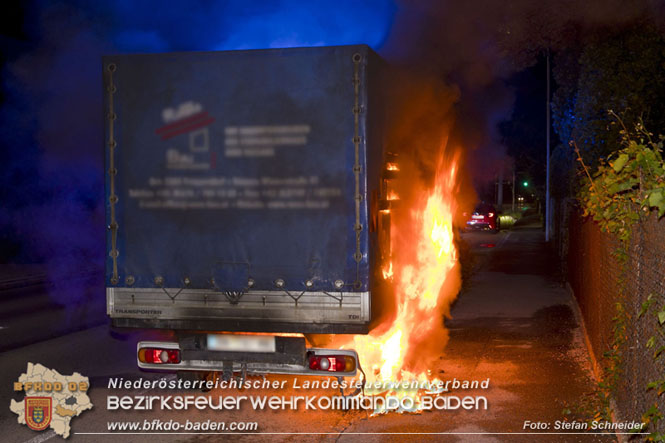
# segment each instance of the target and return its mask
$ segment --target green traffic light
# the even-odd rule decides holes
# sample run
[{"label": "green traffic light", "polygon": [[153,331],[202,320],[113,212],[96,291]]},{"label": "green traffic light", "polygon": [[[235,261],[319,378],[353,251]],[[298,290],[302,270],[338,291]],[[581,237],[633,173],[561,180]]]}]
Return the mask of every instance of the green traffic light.
[{"label": "green traffic light", "polygon": [[524,181],[523,184],[524,187],[527,187],[528,186],[528,182],[526,181]]}]

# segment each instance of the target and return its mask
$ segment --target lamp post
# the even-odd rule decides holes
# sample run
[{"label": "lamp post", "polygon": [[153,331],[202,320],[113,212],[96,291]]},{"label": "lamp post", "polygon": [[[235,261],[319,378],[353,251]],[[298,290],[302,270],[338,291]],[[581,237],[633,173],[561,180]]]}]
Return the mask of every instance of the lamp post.
[{"label": "lamp post", "polygon": [[547,51],[546,63],[547,71],[547,87],[546,110],[546,191],[545,214],[545,239],[548,243],[550,239],[550,222],[551,216],[550,193],[550,61],[549,48]]},{"label": "lamp post", "polygon": [[515,210],[515,166],[513,163],[512,180],[512,211],[514,214]]}]

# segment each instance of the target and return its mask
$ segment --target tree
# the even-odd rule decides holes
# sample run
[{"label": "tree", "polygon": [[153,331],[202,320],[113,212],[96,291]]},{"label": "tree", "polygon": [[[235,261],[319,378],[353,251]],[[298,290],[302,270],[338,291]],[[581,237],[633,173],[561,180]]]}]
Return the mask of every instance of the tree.
[{"label": "tree", "polygon": [[605,29],[589,38],[581,50],[571,49],[557,57],[557,65],[555,69],[555,78],[559,86],[554,96],[553,105],[554,130],[564,142],[575,140],[586,163],[595,166],[598,159],[607,157],[611,153],[619,149],[621,140],[620,129],[607,113],[611,110],[620,115],[625,125],[631,128],[641,119],[652,132],[665,133],[665,77],[661,74],[665,66],[665,38],[654,26],[642,24],[611,32]]}]

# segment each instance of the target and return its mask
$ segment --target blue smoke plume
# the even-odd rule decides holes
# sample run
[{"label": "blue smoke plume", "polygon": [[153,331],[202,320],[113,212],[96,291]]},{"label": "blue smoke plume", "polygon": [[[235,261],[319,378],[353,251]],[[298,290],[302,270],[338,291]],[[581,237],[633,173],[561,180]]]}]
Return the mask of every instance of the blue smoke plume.
[{"label": "blue smoke plume", "polygon": [[[101,55],[117,53],[217,50],[366,43],[378,49],[387,37],[396,8],[389,0],[355,1],[233,1],[215,2],[136,1],[123,0],[107,2],[72,1],[68,2],[39,1],[24,3],[23,31],[28,41],[0,38],[0,50],[9,57],[2,67],[2,92],[4,100],[0,109],[0,160],[3,172],[0,176],[0,262],[46,263],[52,280],[66,283],[57,292],[63,304],[75,304],[86,300],[91,293],[101,304],[103,289],[102,271],[106,255],[103,196],[103,128]],[[92,278],[74,279],[88,273]]]}]

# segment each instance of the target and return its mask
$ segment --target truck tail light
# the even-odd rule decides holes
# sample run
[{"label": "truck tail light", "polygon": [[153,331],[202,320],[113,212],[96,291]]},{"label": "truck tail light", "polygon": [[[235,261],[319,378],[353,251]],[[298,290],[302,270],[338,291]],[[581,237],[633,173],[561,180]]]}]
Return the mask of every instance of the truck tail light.
[{"label": "truck tail light", "polygon": [[181,362],[180,349],[148,348],[141,348],[138,352],[138,360],[143,363],[160,364],[178,364]]},{"label": "truck tail light", "polygon": [[354,357],[349,355],[318,355],[310,353],[308,357],[309,361],[309,369],[317,371],[334,372],[353,372],[356,368],[356,361]]}]

